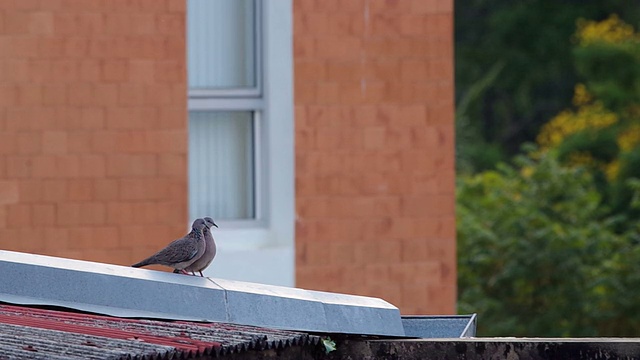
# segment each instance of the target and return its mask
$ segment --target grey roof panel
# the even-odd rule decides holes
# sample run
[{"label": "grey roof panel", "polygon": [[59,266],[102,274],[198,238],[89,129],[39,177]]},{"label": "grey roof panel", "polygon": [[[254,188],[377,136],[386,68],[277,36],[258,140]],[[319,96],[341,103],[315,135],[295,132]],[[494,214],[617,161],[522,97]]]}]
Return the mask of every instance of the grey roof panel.
[{"label": "grey roof panel", "polygon": [[295,330],[350,333],[368,335],[404,336],[404,330],[398,309],[384,300],[373,298],[217,279],[210,279],[114,265],[20,253],[0,250],[0,270],[3,274],[3,280],[0,284],[0,301],[22,304],[56,305],[90,312],[123,317],[143,317],[163,319],[221,322]]},{"label": "grey roof panel", "polygon": [[402,320],[406,336],[422,338],[461,338],[474,337],[476,329],[476,313],[469,315],[443,315],[421,316],[402,316]]}]

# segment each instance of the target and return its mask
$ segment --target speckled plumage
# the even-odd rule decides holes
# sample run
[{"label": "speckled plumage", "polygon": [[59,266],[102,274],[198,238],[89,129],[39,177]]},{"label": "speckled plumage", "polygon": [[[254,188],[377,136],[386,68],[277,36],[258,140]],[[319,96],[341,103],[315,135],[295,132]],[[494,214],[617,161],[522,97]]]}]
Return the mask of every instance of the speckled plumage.
[{"label": "speckled plumage", "polygon": [[206,248],[203,230],[207,227],[204,219],[198,219],[193,222],[191,232],[182,238],[175,240],[164,248],[148,258],[136,263],[131,267],[139,267],[156,264],[171,267],[177,270],[182,270],[189,266],[201,257],[204,253]]},{"label": "speckled plumage", "polygon": [[205,250],[201,257],[200,257],[194,262],[189,266],[184,268],[184,270],[194,273],[199,272],[201,277],[203,276],[202,271],[210,265],[214,258],[216,254],[216,246],[211,230],[212,226],[218,227],[215,223],[212,218],[208,217],[204,218],[206,226],[203,230],[205,241]]}]

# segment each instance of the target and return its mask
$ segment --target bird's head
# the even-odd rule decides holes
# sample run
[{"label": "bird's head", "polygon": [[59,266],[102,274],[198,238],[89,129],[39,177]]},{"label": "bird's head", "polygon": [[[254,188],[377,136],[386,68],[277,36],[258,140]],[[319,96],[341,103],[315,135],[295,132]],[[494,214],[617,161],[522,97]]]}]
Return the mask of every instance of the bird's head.
[{"label": "bird's head", "polygon": [[202,230],[207,226],[205,220],[203,219],[197,219],[193,222],[192,227],[192,229],[197,230]]},{"label": "bird's head", "polygon": [[211,217],[205,217],[204,219],[206,226],[206,227],[210,229],[212,226],[216,226],[214,227],[218,228],[218,226]]}]

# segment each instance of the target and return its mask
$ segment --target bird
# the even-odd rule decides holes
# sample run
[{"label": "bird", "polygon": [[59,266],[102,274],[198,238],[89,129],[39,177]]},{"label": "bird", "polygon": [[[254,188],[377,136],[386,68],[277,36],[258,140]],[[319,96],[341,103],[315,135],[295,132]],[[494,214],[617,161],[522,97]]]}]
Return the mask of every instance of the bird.
[{"label": "bird", "polygon": [[[189,266],[184,269],[184,271],[188,271],[195,275],[195,272],[199,272],[201,277],[203,277],[202,271],[210,265],[214,258],[216,254],[216,246],[211,230],[212,226],[218,227],[218,226],[211,217],[206,217],[204,218],[206,226],[203,230],[205,241],[206,246],[205,251],[201,257],[199,258]],[[179,273],[179,270],[174,270],[174,273]]]},{"label": "bird", "polygon": [[204,219],[197,219],[193,222],[191,232],[179,239],[173,241],[168,245],[153,255],[131,266],[136,268],[149,265],[156,264],[167,266],[186,274],[185,268],[192,264],[202,256],[205,251],[205,240],[203,231],[207,226]]}]

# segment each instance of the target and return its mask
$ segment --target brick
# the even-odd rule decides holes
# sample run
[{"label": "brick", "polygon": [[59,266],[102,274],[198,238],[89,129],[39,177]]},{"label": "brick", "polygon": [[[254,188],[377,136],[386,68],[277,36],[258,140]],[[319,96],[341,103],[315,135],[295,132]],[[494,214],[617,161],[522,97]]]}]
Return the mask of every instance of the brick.
[{"label": "brick", "polygon": [[14,134],[5,132],[0,132],[0,155],[9,154],[15,154],[18,149],[18,139]]},{"label": "brick", "polygon": [[169,227],[165,225],[149,226],[135,226],[131,225],[129,226],[120,226],[120,235],[124,242],[130,242],[134,240],[137,242],[137,246],[148,246],[154,250],[143,255],[138,260],[147,257],[165,246],[169,242],[184,235],[172,234]]},{"label": "brick", "polygon": [[354,14],[348,13],[333,13],[329,19],[329,28],[327,33],[332,35],[349,36],[362,36],[365,34],[367,21],[365,19],[364,11],[361,13]]},{"label": "brick", "polygon": [[322,82],[316,84],[316,90],[315,97],[316,103],[321,104],[336,104],[340,103],[340,88],[338,83],[334,82]]},{"label": "brick", "polygon": [[92,180],[86,179],[71,179],[67,182],[68,196],[68,200],[75,201],[89,201],[94,199],[94,185]]},{"label": "brick", "polygon": [[[327,67],[324,61],[311,60],[309,61],[295,61],[294,73],[295,73],[294,79],[302,79],[305,81],[310,81],[327,80]],[[334,76],[333,80],[340,80]]]},{"label": "brick", "polygon": [[73,35],[78,34],[78,16],[77,14],[62,12],[55,12],[53,16],[53,26],[55,34],[63,36],[66,35]]},{"label": "brick", "polygon": [[134,83],[151,83],[155,82],[155,61],[151,60],[129,59],[129,67],[130,81]]},{"label": "brick", "polygon": [[163,53],[166,58],[172,58],[178,60],[184,61],[182,57],[186,52],[186,36],[176,36],[176,34],[173,34],[166,36],[163,45],[164,52]]},{"label": "brick", "polygon": [[65,85],[43,85],[42,89],[43,93],[43,105],[51,106],[62,105],[66,105],[68,97],[67,96],[67,89]]},{"label": "brick", "polygon": [[128,79],[129,74],[128,61],[123,59],[110,59],[102,61],[102,80],[108,82],[122,82]]},{"label": "brick", "polygon": [[132,27],[131,34],[137,35],[140,34],[148,35],[156,33],[156,16],[152,13],[147,13],[145,14],[131,14],[132,23]]},{"label": "brick", "polygon": [[158,120],[158,129],[185,129],[187,126],[187,112],[185,107],[167,107],[165,106],[159,109]]},{"label": "brick", "polygon": [[46,60],[58,59],[64,56],[64,47],[65,39],[61,37],[55,36],[47,36],[45,37],[39,37],[39,41],[38,43],[40,56],[38,57],[41,59],[48,59]]},{"label": "brick", "polygon": [[31,205],[23,204],[10,204],[5,206],[6,212],[6,219],[7,227],[10,228],[29,227],[32,223],[32,216]]},{"label": "brick", "polygon": [[[326,249],[323,253],[325,256],[325,263],[340,265],[348,265],[353,263],[354,259],[354,248],[352,243],[348,242],[333,242],[327,245],[328,249]],[[327,251],[328,250],[328,255],[328,259],[326,259]]]},{"label": "brick", "polygon": [[94,85],[95,104],[104,106],[108,107],[112,107],[118,103],[118,89],[117,84],[109,84],[99,83]]},{"label": "brick", "polygon": [[135,222],[134,215],[134,204],[130,202],[108,202],[107,205],[107,216],[106,223],[111,225],[134,224]]},{"label": "brick", "polygon": [[4,179],[8,178],[6,167],[6,160],[4,156],[0,155],[0,179]]},{"label": "brick", "polygon": [[401,291],[402,300],[401,307],[401,311],[403,315],[415,315],[433,312],[433,307],[429,306],[431,298],[428,293],[426,286],[402,286]]},{"label": "brick", "polygon": [[17,105],[29,106],[40,105],[42,104],[43,94],[43,90],[41,85],[33,85],[29,84],[25,85],[17,85]]},{"label": "brick", "polygon": [[106,220],[106,207],[104,203],[82,202],[81,203],[75,202],[66,202],[57,204],[57,224],[64,226],[73,225],[95,225],[104,224]]},{"label": "brick", "polygon": [[79,127],[83,129],[102,129],[105,127],[106,115],[106,110],[102,108],[98,107],[83,107],[81,110],[79,120]]},{"label": "brick", "polygon": [[403,18],[399,16],[393,14],[385,13],[380,13],[378,14],[374,14],[371,18],[370,25],[371,33],[375,36],[381,36],[392,37],[402,33],[402,26],[401,26]]},{"label": "brick", "polygon": [[[25,81],[29,79],[29,67],[27,63],[23,59],[19,60],[13,59],[4,59],[3,64],[3,70],[0,76],[0,78],[4,78],[5,80],[10,81],[20,82]],[[6,94],[2,94],[1,98],[0,103],[1,105],[3,100],[6,101]],[[0,92],[2,88],[0,85]]]},{"label": "brick", "polygon": [[32,208],[33,218],[33,224],[39,227],[46,226],[54,226],[56,219],[56,208],[54,204],[34,204]]},{"label": "brick", "polygon": [[118,87],[118,104],[126,106],[145,105],[145,88],[143,85],[121,84]]},{"label": "brick", "polygon": [[67,132],[59,131],[46,131],[42,133],[42,152],[49,154],[63,154],[67,152]]},{"label": "brick", "polygon": [[186,5],[185,1],[179,0],[166,0],[166,7],[168,11],[173,12],[182,12],[182,13],[186,12]]},{"label": "brick", "polygon": [[84,131],[71,131],[65,132],[66,138],[66,152],[73,154],[86,153],[91,151],[92,147],[90,132]]},{"label": "brick", "polygon": [[63,155],[55,157],[56,170],[54,176],[62,177],[67,178],[73,178],[77,177],[81,175],[79,156],[77,155]]},{"label": "brick", "polygon": [[22,11],[12,11],[4,16],[4,28],[3,32],[7,35],[23,35],[28,33],[31,25],[29,13]]},{"label": "brick", "polygon": [[108,155],[106,159],[107,171],[107,176],[112,177],[156,177],[158,174],[158,163],[156,155],[149,155],[145,154],[141,155],[123,154],[121,155]]},{"label": "brick", "polygon": [[14,204],[19,202],[19,182],[12,180],[0,180],[0,205]]},{"label": "brick", "polygon": [[162,130],[148,133],[149,137],[149,150],[156,152],[160,152],[168,154],[185,154],[188,148],[187,137],[188,139],[186,129],[181,129],[179,130]]},{"label": "brick", "polygon": [[159,200],[165,197],[169,189],[169,182],[162,179],[123,179],[119,181],[120,191],[120,199],[127,200]]},{"label": "brick", "polygon": [[101,61],[94,59],[84,59],[78,62],[78,76],[79,80],[83,81],[96,82],[101,79]]},{"label": "brick", "polygon": [[18,185],[19,203],[35,203],[42,202],[44,192],[42,182],[38,180],[28,180],[26,179],[19,182]]},{"label": "brick", "polygon": [[402,64],[400,61],[393,59],[383,59],[385,60],[366,61],[364,64],[363,71],[365,79],[380,80],[397,80],[401,75]]},{"label": "brick", "polygon": [[158,157],[158,173],[160,176],[172,178],[182,179],[187,172],[187,160],[186,155],[182,154],[159,154]]},{"label": "brick", "polygon": [[41,245],[44,251],[47,252],[52,250],[63,249],[68,247],[68,229],[65,228],[47,227],[42,228],[44,236],[43,236]]},{"label": "brick", "polygon": [[177,82],[184,81],[186,74],[186,65],[183,61],[163,60],[159,60],[154,63],[154,79],[159,82]]},{"label": "brick", "polygon": [[99,132],[92,132],[90,135],[92,139],[93,151],[99,153],[112,153],[119,149],[119,138],[123,135],[119,132],[111,131],[103,131]]},{"label": "brick", "polygon": [[166,34],[179,34],[185,32],[185,15],[182,13],[167,13],[163,14],[158,14],[156,19],[157,33],[165,35]]},{"label": "brick", "polygon": [[125,13],[110,12],[105,14],[104,19],[104,31],[109,35],[121,35],[130,34],[133,26],[132,23],[132,17]]},{"label": "brick", "polygon": [[385,147],[386,143],[386,129],[383,127],[368,127],[363,130],[363,144],[365,149],[379,149]]},{"label": "brick", "polygon": [[49,179],[41,181],[44,191],[42,200],[46,202],[58,202],[62,200],[66,200],[68,197],[68,189],[66,180],[56,179]]},{"label": "brick", "polygon": [[112,200],[118,198],[119,190],[119,184],[118,180],[112,179],[96,179],[92,181],[94,186],[93,193],[96,200]]},{"label": "brick", "polygon": [[[118,228],[105,226],[101,226],[99,227],[72,227],[69,231],[69,244],[71,248],[82,249],[89,253],[89,250],[95,249],[99,252],[104,252],[104,249],[114,249],[119,247],[119,239]],[[94,261],[107,261],[105,257]]]},{"label": "brick", "polygon": [[28,26],[30,34],[48,35],[52,34],[54,30],[53,14],[49,12],[36,12],[30,14],[28,21]]},{"label": "brick", "polygon": [[36,154],[41,152],[42,146],[42,137],[40,132],[17,132],[18,153],[23,155]]},{"label": "brick", "polygon": [[67,89],[69,101],[69,104],[75,106],[80,106],[95,105],[94,85],[90,83],[72,83],[67,85]]},{"label": "brick", "polygon": [[[294,59],[298,60],[305,59],[311,59],[315,57],[316,53],[315,38],[310,36],[296,36],[293,40],[293,47]],[[296,90],[297,93],[297,87]]]},{"label": "brick", "polygon": [[360,38],[353,36],[351,37],[317,38],[315,41],[315,54],[321,54],[321,58],[348,60],[356,60],[360,58],[363,44]]},{"label": "brick", "polygon": [[97,12],[81,12],[76,15],[76,20],[77,32],[84,35],[91,36],[102,35],[106,30],[106,23],[104,14]]},{"label": "brick", "polygon": [[28,253],[34,253],[39,252],[42,243],[38,240],[43,238],[43,231],[39,228],[22,227],[18,229],[13,229],[17,231],[11,234],[15,237],[12,246],[9,250],[11,250]]},{"label": "brick", "polygon": [[[39,52],[38,39],[34,37],[18,36],[14,36],[16,37],[11,37],[6,40],[6,48],[4,54],[8,57],[16,57],[33,58],[37,56]],[[12,17],[12,22],[16,19]],[[5,22],[5,30],[7,26]]]},{"label": "brick", "polygon": [[106,161],[104,155],[91,155],[81,155],[78,157],[79,175],[80,177],[89,178],[101,178],[106,176]]},{"label": "brick", "polygon": [[98,59],[103,60],[108,57],[113,56],[114,47],[113,44],[114,40],[109,38],[98,37],[100,38],[90,38],[88,46],[89,46],[89,57]]},{"label": "brick", "polygon": [[31,174],[34,178],[39,179],[57,177],[58,169],[55,156],[49,156],[41,155],[41,156],[33,156],[30,162],[32,169]]}]

